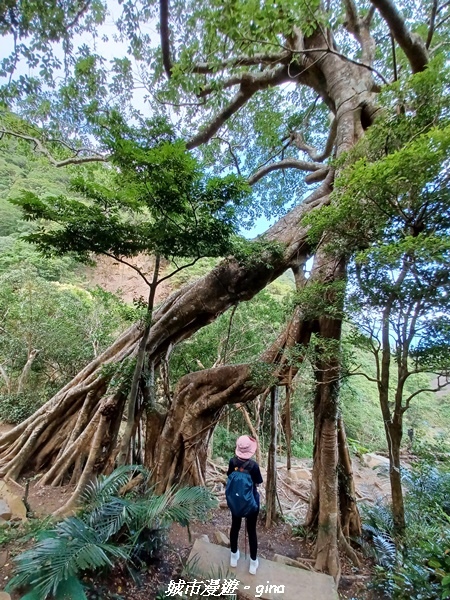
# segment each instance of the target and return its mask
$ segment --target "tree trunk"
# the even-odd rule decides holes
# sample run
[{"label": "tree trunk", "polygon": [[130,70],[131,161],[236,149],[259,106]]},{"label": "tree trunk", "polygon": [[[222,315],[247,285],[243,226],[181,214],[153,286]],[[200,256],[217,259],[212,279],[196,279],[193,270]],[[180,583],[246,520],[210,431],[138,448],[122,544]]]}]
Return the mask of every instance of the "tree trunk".
[{"label": "tree trunk", "polygon": [[276,460],[278,419],[278,387],[274,386],[271,390],[271,400],[270,413],[271,417],[270,438],[267,466],[266,495],[266,527],[269,528],[276,523],[277,472]]},{"label": "tree trunk", "polygon": [[402,534],[406,528],[404,505],[401,477],[401,472],[400,451],[402,436],[402,424],[396,419],[391,423],[385,423],[385,428],[387,439],[389,440],[388,447],[390,466],[389,470],[392,500],[392,509],[395,529],[397,533]]},{"label": "tree trunk", "polygon": [[146,350],[151,331],[154,304],[158,280],[160,264],[160,256],[156,254],[153,277],[150,286],[144,330],[137,349],[136,363],[133,374],[128,402],[127,421],[125,430],[121,441],[117,459],[118,466],[126,464],[130,449],[130,443],[135,425],[138,388],[144,365]]},{"label": "tree trunk", "polygon": [[[316,568],[321,571],[326,570],[338,581],[340,574],[340,566],[338,550],[338,543],[343,531],[352,535],[359,531],[356,503],[354,503],[351,511],[353,518],[349,520],[348,503],[343,507],[339,507],[338,478],[338,400],[340,367],[339,346],[341,331],[341,320],[338,316],[342,310],[342,299],[336,293],[336,288],[331,285],[323,285],[323,297],[333,316],[319,316],[317,323],[317,350],[314,368],[316,381],[314,407],[314,458],[310,504],[305,524],[310,527],[317,526],[318,532],[316,547]],[[343,279],[345,272],[345,260],[320,254],[316,255],[317,263],[315,268],[321,280],[331,284]],[[351,480],[352,474],[347,463],[347,475]],[[345,459],[348,463],[348,458],[341,452]]]},{"label": "tree trunk", "polygon": [[[89,446],[93,441],[93,431],[90,424],[102,401],[103,395],[112,396],[119,381],[124,392],[130,377],[128,362],[136,356],[143,331],[141,324],[136,324],[123,333],[114,344],[89,364],[70,382],[30,417],[7,433],[0,437],[0,473],[16,479],[25,468],[29,470],[35,469],[38,455],[40,467],[51,471],[60,480],[69,475],[75,462],[85,462]],[[322,206],[328,202],[332,178],[330,176],[303,204],[284,217],[267,232],[265,238],[269,241],[277,241],[283,245],[284,252],[266,250],[261,260],[247,265],[232,259],[225,260],[203,278],[186,286],[173,294],[155,313],[146,351],[149,361],[155,361],[155,367],[171,345],[187,338],[200,328],[208,324],[232,305],[252,297],[292,265],[308,260],[310,250],[307,240],[307,228],[301,224],[302,217],[313,209]],[[69,447],[64,440],[59,444],[47,444],[53,434],[70,418],[70,428],[77,426],[78,440],[83,439],[83,445],[77,445],[75,439]],[[116,407],[117,414],[111,415],[112,423],[120,423],[124,406],[119,402]],[[63,471],[52,470],[57,459]],[[46,484],[54,480],[46,473]],[[109,425],[105,430],[105,438],[109,437]],[[110,451],[117,452],[117,446]],[[108,469],[112,461],[107,461]]]},{"label": "tree trunk", "polygon": [[285,388],[285,401],[283,409],[281,416],[281,421],[282,425],[285,435],[286,447],[287,469],[289,472],[291,469],[292,441],[292,429],[291,406],[292,375],[290,370],[288,377],[288,382]]}]

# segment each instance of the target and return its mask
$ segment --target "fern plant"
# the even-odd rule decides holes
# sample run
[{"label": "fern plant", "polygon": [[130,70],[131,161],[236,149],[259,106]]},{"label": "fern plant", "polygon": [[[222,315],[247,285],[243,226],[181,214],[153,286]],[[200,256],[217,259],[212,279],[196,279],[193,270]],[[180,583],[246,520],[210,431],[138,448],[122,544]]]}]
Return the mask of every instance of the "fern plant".
[{"label": "fern plant", "polygon": [[[193,519],[204,519],[216,502],[208,490],[200,487],[172,489],[160,496],[155,495],[152,487],[148,485],[148,473],[141,467],[127,466],[116,469],[110,476],[99,477],[88,485],[83,496],[83,507],[77,516],[67,518],[41,533],[35,546],[15,558],[16,566],[15,574],[7,589],[28,588],[32,589],[21,600],[44,600],[51,597],[57,600],[70,597],[74,600],[84,600],[86,597],[81,579],[86,572],[112,568],[117,562],[123,562],[132,573],[150,560],[161,548],[165,532],[172,522],[177,522],[185,526]],[[134,475],[140,475],[143,483],[131,493],[121,496],[121,490]]]},{"label": "fern plant", "polygon": [[450,475],[427,463],[416,464],[411,471],[404,470],[403,475],[406,490],[405,501],[406,530],[403,537],[395,540],[392,515],[390,507],[381,503],[365,508],[363,529],[365,536],[371,543],[364,546],[377,563],[374,585],[388,597],[398,600],[423,600],[450,599],[450,529],[449,503],[450,493]]}]

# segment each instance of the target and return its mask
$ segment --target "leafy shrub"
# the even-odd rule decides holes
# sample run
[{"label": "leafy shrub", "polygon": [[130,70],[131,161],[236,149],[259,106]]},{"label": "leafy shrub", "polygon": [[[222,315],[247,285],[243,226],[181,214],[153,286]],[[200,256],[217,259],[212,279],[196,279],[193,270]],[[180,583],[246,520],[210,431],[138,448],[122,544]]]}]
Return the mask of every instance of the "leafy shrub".
[{"label": "leafy shrub", "polygon": [[43,403],[43,399],[38,394],[27,392],[29,393],[13,394],[0,394],[0,420],[6,423],[15,424],[22,422],[36,411]]},{"label": "leafy shrub", "polygon": [[[215,501],[206,489],[200,487],[172,489],[160,496],[155,495],[152,488],[147,485],[148,473],[140,467],[127,466],[116,469],[111,475],[98,478],[89,484],[83,495],[83,508],[78,515],[67,518],[39,534],[37,543],[30,549],[15,558],[16,572],[8,587],[13,589],[26,587],[32,589],[22,600],[44,600],[50,597],[60,600],[68,597],[77,600],[86,599],[82,578],[86,572],[112,568],[118,562],[124,563],[132,574],[150,561],[161,549],[165,532],[172,522],[177,522],[186,527],[193,518],[205,519],[209,509],[215,505]],[[132,493],[122,496],[120,491],[134,475],[140,475],[144,483]]]},{"label": "leafy shrub", "polygon": [[213,456],[215,457],[219,456],[226,459],[230,458],[234,455],[235,451],[236,439],[236,433],[230,432],[224,427],[220,425],[217,425],[214,431],[213,444]]},{"label": "leafy shrub", "polygon": [[375,586],[381,590],[390,598],[401,600],[430,600],[450,598],[450,473],[441,471],[428,463],[417,464],[410,472],[404,472],[404,481],[407,491],[405,495],[405,515],[407,527],[403,537],[398,539],[394,537],[394,525],[390,507],[381,503],[364,509],[364,527],[365,537],[371,540],[370,552],[377,562]]}]

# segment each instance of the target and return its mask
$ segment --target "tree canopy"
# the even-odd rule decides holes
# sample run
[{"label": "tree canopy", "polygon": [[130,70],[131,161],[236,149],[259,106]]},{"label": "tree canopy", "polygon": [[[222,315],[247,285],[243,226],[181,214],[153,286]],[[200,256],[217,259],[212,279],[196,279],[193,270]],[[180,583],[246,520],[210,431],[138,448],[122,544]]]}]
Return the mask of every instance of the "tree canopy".
[{"label": "tree canopy", "polygon": [[[294,346],[314,345],[314,474],[308,524],[318,524],[316,567],[339,577],[338,541],[359,533],[360,527],[338,399],[341,373],[340,344],[346,294],[359,285],[361,301],[375,311],[393,308],[394,326],[408,328],[396,318],[410,305],[419,307],[416,322],[434,322],[434,340],[445,339],[447,324],[438,311],[446,307],[448,291],[448,63],[449,3],[432,0],[396,2],[392,0],[320,0],[145,2],[121,2],[112,38],[127,47],[115,56],[104,56],[107,6],[97,3],[59,4],[54,27],[45,29],[50,13],[37,2],[15,3],[2,15],[3,32],[12,43],[11,55],[3,63],[4,82],[1,133],[30,145],[56,167],[106,162],[110,182],[83,179],[76,187],[85,199],[41,199],[30,192],[19,201],[30,216],[59,222],[58,228],[30,234],[50,249],[85,251],[77,226],[93,242],[102,237],[103,250],[122,253],[121,236],[130,239],[128,225],[132,220],[136,253],[141,239],[182,256],[184,251],[167,245],[181,224],[173,214],[191,208],[194,196],[201,203],[193,210],[203,217],[206,205],[228,230],[264,213],[280,219],[267,232],[252,259],[230,256],[196,283],[180,289],[156,314],[148,339],[136,325],[105,352],[103,360],[118,364],[144,346],[149,364],[159,365],[168,350],[240,302],[251,298],[290,267],[303,297],[317,298],[315,311],[298,304],[276,341],[261,353],[260,362],[269,365],[270,382],[285,385],[298,367],[288,360]],[[114,387],[97,361],[93,361],[42,412],[0,440],[2,469],[11,476],[19,475],[33,450],[40,447],[39,464],[52,464],[44,479],[59,482],[71,469],[82,468],[78,492],[96,464],[101,471],[114,460],[124,399],[122,386]],[[176,476],[202,483],[208,432],[226,404],[249,401],[265,391],[262,380],[253,380],[251,365],[244,363],[203,369],[181,377],[169,409],[148,415],[147,428],[153,436],[144,449],[161,487],[170,486]],[[91,416],[63,449],[42,444],[75,397],[72,420],[78,424],[76,410]],[[432,360],[429,346],[411,343],[405,360]],[[168,211],[163,229],[156,226],[153,209]],[[138,431],[139,411],[128,416],[127,427]],[[228,213],[232,194],[237,195],[240,213]],[[112,216],[106,228],[99,227],[99,214]],[[245,202],[245,181],[255,189],[250,200]],[[215,231],[217,221],[208,217],[205,232]],[[156,141],[148,120],[160,124]],[[40,425],[31,441],[26,436],[36,422]],[[181,223],[189,234],[193,214]],[[308,278],[305,265],[312,256],[314,262]],[[402,423],[391,421],[401,439]],[[21,57],[31,70],[21,73]],[[391,474],[399,470],[392,456]],[[199,176],[198,163],[207,177]]]}]

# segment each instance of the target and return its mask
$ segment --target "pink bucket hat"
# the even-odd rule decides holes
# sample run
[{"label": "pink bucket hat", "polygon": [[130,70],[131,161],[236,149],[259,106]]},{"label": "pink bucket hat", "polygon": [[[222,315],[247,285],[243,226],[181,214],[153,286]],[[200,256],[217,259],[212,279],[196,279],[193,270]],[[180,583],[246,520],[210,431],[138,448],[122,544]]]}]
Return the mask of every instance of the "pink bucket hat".
[{"label": "pink bucket hat", "polygon": [[243,435],[238,438],[236,444],[236,450],[235,452],[237,457],[245,460],[250,458],[255,454],[257,447],[257,441],[253,438],[247,435]]}]

